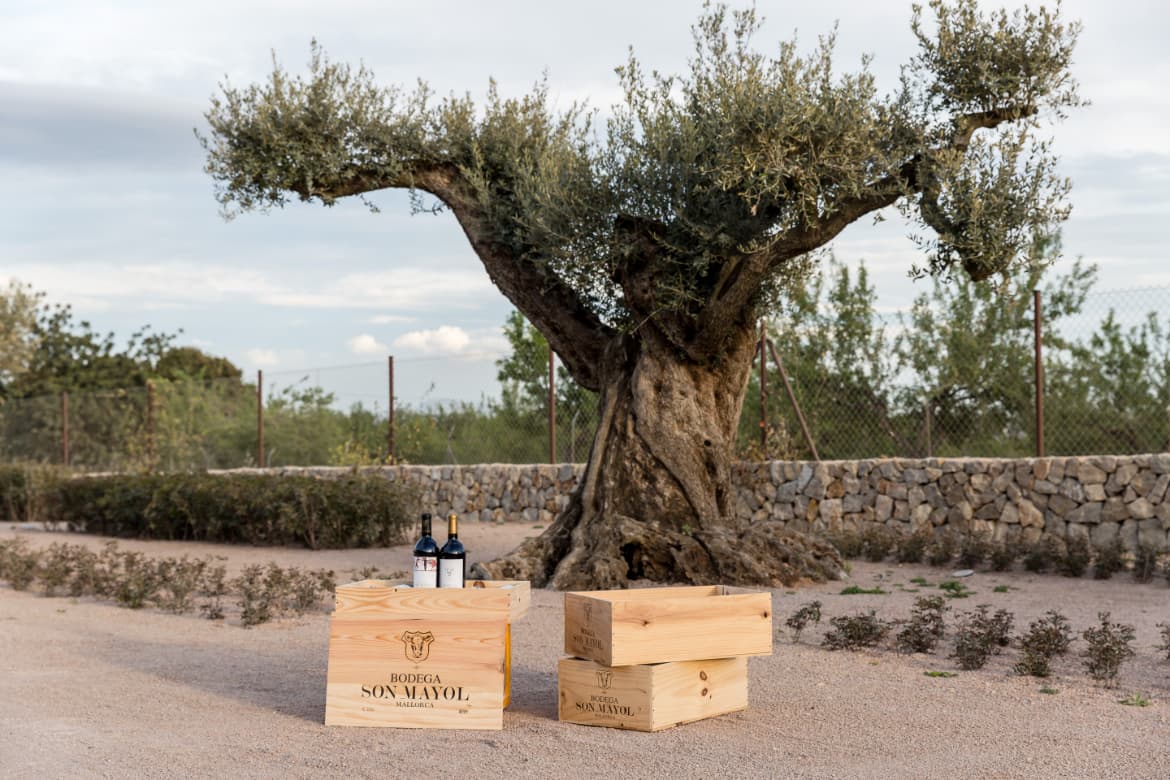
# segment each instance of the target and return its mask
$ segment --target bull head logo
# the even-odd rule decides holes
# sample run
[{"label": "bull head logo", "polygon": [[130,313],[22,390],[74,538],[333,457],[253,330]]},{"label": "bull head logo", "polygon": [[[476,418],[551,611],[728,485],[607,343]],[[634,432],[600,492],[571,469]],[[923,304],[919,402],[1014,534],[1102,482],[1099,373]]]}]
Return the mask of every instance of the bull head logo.
[{"label": "bull head logo", "polygon": [[592,613],[593,609],[593,603],[588,601],[584,603],[583,607],[585,619],[586,623],[591,622]]},{"label": "bull head logo", "polygon": [[596,673],[598,686],[604,690],[608,690],[610,687],[612,679],[612,671],[604,670],[598,670]]},{"label": "bull head logo", "polygon": [[433,634],[429,631],[409,631],[403,633],[400,638],[404,645],[405,655],[408,660],[415,663],[420,663],[426,660],[429,655],[430,644],[435,640]]}]

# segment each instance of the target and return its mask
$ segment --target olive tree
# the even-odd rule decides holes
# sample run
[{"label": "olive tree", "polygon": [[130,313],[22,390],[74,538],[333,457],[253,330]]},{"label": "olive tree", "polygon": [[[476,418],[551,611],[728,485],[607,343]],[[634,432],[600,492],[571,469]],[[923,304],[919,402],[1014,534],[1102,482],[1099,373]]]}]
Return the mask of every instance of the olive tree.
[{"label": "olive tree", "polygon": [[1079,25],[1062,22],[1058,10],[982,13],[974,0],[936,1],[914,9],[911,24],[919,45],[895,91],[880,93],[866,62],[849,74],[834,69],[832,35],[804,54],[790,41],[765,54],[753,45],[757,14],[708,5],[694,27],[694,50],[687,71],[675,76],[645,71],[633,55],[617,72],[625,99],[603,115],[578,105],[557,112],[542,81],[526,97],[504,98],[493,83],[480,107],[463,95],[436,99],[424,84],[413,90],[378,85],[369,69],[333,63],[314,42],[307,75],[290,75],[277,64],[266,82],[240,88],[224,83],[208,110],[207,165],[226,215],[283,206],[292,198],[323,203],[398,187],[451,212],[497,288],[542,332],[579,385],[600,394],[600,422],[583,478],[564,512],[545,532],[500,560],[480,564],[481,575],[521,577],[560,588],[621,587],[634,577],[663,581],[771,583],[836,574],[841,561],[829,546],[786,532],[779,523],[737,521],[732,462],[736,428],[755,345],[753,322],[846,226],[894,206],[910,219],[923,253],[915,272],[986,279],[1026,262],[1066,215],[1067,182],[1058,176],[1042,127],[1080,102],[1068,67]]}]

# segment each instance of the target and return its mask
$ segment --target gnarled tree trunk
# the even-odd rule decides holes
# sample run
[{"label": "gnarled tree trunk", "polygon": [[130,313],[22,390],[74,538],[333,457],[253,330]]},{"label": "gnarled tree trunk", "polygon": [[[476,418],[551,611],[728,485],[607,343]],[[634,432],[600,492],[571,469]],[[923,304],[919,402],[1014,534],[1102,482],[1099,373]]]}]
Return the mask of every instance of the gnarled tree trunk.
[{"label": "gnarled tree trunk", "polygon": [[737,426],[755,345],[752,330],[745,328],[728,343],[725,355],[715,366],[689,364],[649,327],[637,337],[626,336],[614,341],[606,351],[600,422],[586,470],[566,509],[546,531],[503,558],[476,565],[476,576],[526,579],[563,590],[625,587],[630,580],[643,579],[659,582],[722,583],[768,585],[789,584],[802,578],[823,579],[841,575],[842,563],[834,547],[787,530],[779,523],[740,524],[735,518],[731,470]]}]

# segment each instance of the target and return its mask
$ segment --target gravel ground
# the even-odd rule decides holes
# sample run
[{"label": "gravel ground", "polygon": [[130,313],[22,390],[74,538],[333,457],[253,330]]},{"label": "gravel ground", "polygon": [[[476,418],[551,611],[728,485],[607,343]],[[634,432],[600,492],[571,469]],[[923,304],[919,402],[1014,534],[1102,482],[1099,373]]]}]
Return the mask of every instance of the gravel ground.
[{"label": "gravel ground", "polygon": [[[535,590],[530,614],[514,628],[513,699],[500,732],[328,728],[323,725],[328,627],[327,611],[244,629],[232,613],[222,623],[150,610],[132,611],[89,599],[50,598],[0,587],[0,778],[163,777],[410,777],[414,776],[684,778],[1160,778],[1170,777],[1170,663],[1158,656],[1159,622],[1170,622],[1170,590],[1164,580],[1136,585],[1127,574],[1105,582],[1048,575],[979,572],[964,581],[976,595],[950,603],[957,613],[983,603],[1013,611],[1018,632],[1050,608],[1063,611],[1079,635],[1103,609],[1136,628],[1138,657],[1124,667],[1118,688],[1099,687],[1082,670],[1079,640],[1046,681],[1013,675],[1015,649],[995,658],[985,669],[942,679],[924,676],[930,670],[956,671],[948,645],[936,655],[900,655],[890,651],[830,652],[818,646],[827,624],[809,630],[793,645],[782,622],[802,604],[818,598],[827,618],[873,608],[884,618],[906,617],[916,597],[939,590],[911,583],[917,576],[936,584],[948,572],[927,567],[854,562],[851,581],[866,588],[881,585],[889,595],[839,595],[843,582],[774,590],[777,637],[772,656],[750,660],[750,709],[652,734],[579,726],[556,720],[556,661],[562,654],[562,596]],[[225,555],[232,570],[253,562],[333,568],[344,582],[352,571],[371,565],[386,571],[406,568],[408,548],[336,551],[248,548],[180,543],[120,541],[120,546],[157,555]],[[528,526],[466,525],[461,534],[473,559],[501,554],[537,530]],[[37,546],[63,540],[99,547],[105,539],[0,525],[0,536],[19,532]],[[1122,706],[1118,701],[1138,691],[1149,697],[1151,707]]]}]

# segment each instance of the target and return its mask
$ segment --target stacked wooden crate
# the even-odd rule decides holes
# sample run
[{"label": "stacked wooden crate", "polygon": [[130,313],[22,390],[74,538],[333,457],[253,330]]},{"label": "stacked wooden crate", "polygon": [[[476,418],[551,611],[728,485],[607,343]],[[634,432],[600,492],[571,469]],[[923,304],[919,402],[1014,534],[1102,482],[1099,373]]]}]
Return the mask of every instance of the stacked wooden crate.
[{"label": "stacked wooden crate", "polygon": [[654,731],[747,708],[748,702],[747,657],[772,654],[772,594],[725,586],[710,586],[638,589],[566,593],[565,598],[565,652],[574,657],[561,659],[558,670],[559,719],[576,723],[645,731]]},{"label": "stacked wooden crate", "polygon": [[412,588],[400,581],[365,580],[338,587],[330,629],[325,721],[329,725],[464,729],[502,729],[502,713],[510,694],[510,625],[527,613],[531,595],[528,581],[469,581],[463,589]]}]

